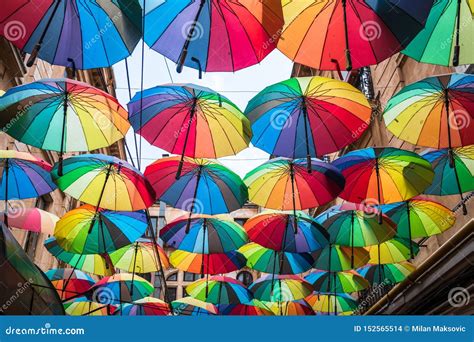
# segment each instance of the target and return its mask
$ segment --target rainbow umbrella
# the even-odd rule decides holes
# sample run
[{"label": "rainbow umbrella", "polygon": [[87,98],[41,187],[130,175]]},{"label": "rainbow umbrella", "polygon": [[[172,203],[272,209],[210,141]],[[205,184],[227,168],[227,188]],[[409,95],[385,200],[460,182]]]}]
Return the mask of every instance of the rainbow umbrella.
[{"label": "rainbow umbrella", "polygon": [[165,302],[159,299],[151,297],[144,297],[146,298],[138,299],[131,303],[124,303],[119,305],[117,309],[114,313],[114,315],[125,316],[165,316],[170,314],[169,305]]},{"label": "rainbow umbrella", "polygon": [[213,304],[251,304],[253,297],[252,293],[246,288],[244,284],[237,280],[229,277],[221,276],[212,276],[207,279],[200,279],[195,281],[186,287],[186,293],[195,298]]},{"label": "rainbow umbrella", "polygon": [[351,271],[337,272],[331,272],[316,270],[305,276],[305,280],[311,284],[312,284],[316,291],[320,292],[335,293],[349,293],[361,291],[369,287],[369,282],[360,274],[352,270]]},{"label": "rainbow umbrella", "polygon": [[259,301],[254,299],[248,304],[229,304],[225,305],[225,304],[218,305],[218,311],[220,315],[233,316],[273,316],[274,314],[266,305]]},{"label": "rainbow umbrella", "polygon": [[64,304],[66,314],[72,316],[107,316],[110,311],[110,306],[97,303],[98,302],[91,301],[84,297],[83,297],[73,299],[73,301],[65,303]]},{"label": "rainbow umbrella", "polygon": [[[147,239],[140,239],[129,245],[110,253],[110,258],[115,267],[121,270],[132,273],[147,273],[158,272],[163,270],[169,268],[169,263],[167,255],[161,246]],[[158,249],[159,257],[155,256]]]},{"label": "rainbow umbrella", "polygon": [[346,271],[356,267],[361,267],[367,263],[370,257],[368,251],[361,247],[349,247],[334,245],[331,244],[323,249],[316,251],[313,255],[314,261],[314,266],[316,269],[334,272]]},{"label": "rainbow umbrella", "polygon": [[140,172],[128,163],[112,156],[108,156],[101,154],[85,154],[72,157],[64,161],[64,174],[60,176],[58,163],[52,170],[52,176],[60,189],[76,199],[95,206],[97,214],[100,208],[118,211],[135,211],[148,208],[154,203],[154,192],[147,180]]},{"label": "rainbow umbrella", "polygon": [[60,166],[64,152],[89,151],[107,147],[124,137],[130,126],[126,110],[119,104],[118,100],[109,94],[88,84],[68,79],[46,79],[11,88],[0,100],[0,109],[2,113],[0,120],[0,125],[7,134],[26,144],[46,150],[58,151],[60,155]]},{"label": "rainbow umbrella", "polygon": [[95,284],[95,280],[85,273],[81,271],[69,268],[59,268],[57,269],[50,269],[45,273],[48,278],[51,282],[59,294],[62,300],[67,300],[77,296],[85,293]]},{"label": "rainbow umbrella", "polygon": [[374,286],[375,285],[380,284],[380,279],[382,279],[382,283],[395,284],[401,282],[407,278],[409,274],[413,272],[416,268],[415,266],[407,261],[403,261],[398,263],[377,265],[371,264],[358,269],[358,272]]},{"label": "rainbow umbrella", "polygon": [[280,302],[293,301],[305,298],[313,291],[312,286],[301,277],[294,275],[267,275],[257,279],[248,287],[253,293],[255,298],[263,301]]},{"label": "rainbow umbrella", "polygon": [[281,274],[297,274],[305,272],[312,268],[312,265],[314,261],[309,253],[293,253],[275,250],[266,248],[256,243],[252,242],[241,247],[239,250],[247,260],[247,267],[264,273]]},{"label": "rainbow umbrella", "polygon": [[472,38],[474,35],[474,2],[471,0],[460,0],[456,1],[446,0],[435,1],[435,2],[426,22],[425,27],[421,31],[402,52],[403,53],[420,62],[448,66],[455,66],[474,63],[474,44]]},{"label": "rainbow umbrella", "polygon": [[463,193],[471,191],[474,191],[474,144],[463,148],[445,149],[431,151],[427,151],[421,155],[432,164],[435,174],[432,184],[424,192],[425,194],[441,196],[459,194],[461,201],[464,215],[467,215],[467,209]]},{"label": "rainbow umbrella", "polygon": [[302,316],[315,315],[314,311],[308,303],[304,300],[299,300],[297,301],[273,302],[263,302],[273,313],[274,315],[281,316]]},{"label": "rainbow umbrella", "polygon": [[103,304],[119,304],[132,302],[147,297],[153,293],[154,289],[153,285],[142,277],[126,273],[121,273],[111,276],[105,277],[98,281],[91,289],[91,296],[95,302]]},{"label": "rainbow umbrella", "polygon": [[[280,212],[276,212],[268,211],[254,216],[245,222],[244,226],[251,241],[255,242],[264,247],[278,251],[282,251],[294,253],[303,253],[312,252],[324,247],[328,244],[329,236],[325,229],[313,220],[313,218],[301,211],[296,211],[296,220],[291,214]],[[298,226],[294,226],[295,220]]]},{"label": "rainbow umbrella", "polygon": [[311,307],[312,307],[314,311],[319,312],[328,313],[332,312],[337,315],[339,313],[345,313],[355,311],[358,307],[356,300],[348,294],[336,294],[338,295],[326,294],[315,293],[305,299]]},{"label": "rainbow umbrella", "polygon": [[201,0],[196,1],[187,0],[176,2],[152,2],[146,3],[145,29],[144,39],[151,48],[178,64],[177,71],[181,72],[183,65],[193,68],[206,71],[236,71],[258,63],[264,59],[275,47],[283,22],[281,11],[281,4],[279,0],[261,1],[239,1],[225,0],[221,1]]},{"label": "rainbow umbrella", "polygon": [[210,89],[190,84],[171,84],[155,87],[136,94],[128,105],[130,114],[129,119],[136,133],[140,134],[151,144],[171,153],[181,155],[180,166],[177,177],[179,177],[185,156],[196,158],[216,158],[233,155],[248,147],[252,133],[250,127],[250,123],[237,106],[227,98]]},{"label": "rainbow umbrella", "polygon": [[126,1],[122,0],[102,1],[59,1],[47,0],[38,2],[34,1],[13,0],[6,2],[0,17],[0,31],[3,36],[24,52],[31,54],[27,64],[31,67],[37,56],[42,59],[54,65],[70,66],[85,69],[108,67],[129,56],[142,36],[141,31],[142,11],[138,0]]},{"label": "rainbow umbrella", "polygon": [[[434,174],[430,163],[414,152],[388,147],[386,148],[367,148],[350,152],[334,161],[333,165],[341,171],[346,180],[346,186],[338,196],[350,202],[375,204],[377,206],[407,200],[421,193],[431,184]],[[379,222],[382,222],[382,210],[379,210]]]},{"label": "rainbow umbrella", "polygon": [[358,139],[369,125],[372,109],[364,95],[350,84],[333,79],[316,76],[310,77],[293,78],[270,86],[259,93],[249,102],[245,111],[252,125],[253,135],[252,144],[273,155],[291,158],[307,158],[310,166],[310,159],[340,150]]},{"label": "rainbow umbrella", "polygon": [[144,234],[147,228],[146,214],[142,211],[134,212],[122,212],[100,209],[97,212],[95,207],[85,204],[66,213],[58,222],[54,232],[57,241],[62,248],[69,252],[87,254],[102,254],[111,252],[132,243]]},{"label": "rainbow umbrella", "polygon": [[[53,214],[38,208],[23,208],[15,211],[9,210],[8,213],[8,222],[10,227],[20,229],[51,235],[53,235],[56,223],[60,218]],[[0,216],[0,221],[4,221],[4,216]]]},{"label": "rainbow umbrella", "polygon": [[191,297],[184,297],[176,300],[171,303],[174,315],[194,316],[205,315],[216,315],[218,312],[217,306]]},{"label": "rainbow umbrella", "polygon": [[450,74],[426,78],[405,87],[389,100],[383,114],[386,126],[397,137],[412,144],[436,148],[438,149],[460,147],[474,144],[474,135],[472,134],[474,117],[474,75],[464,74]]},{"label": "rainbow umbrella", "polygon": [[286,1],[282,2],[285,24],[278,45],[278,49],[295,62],[320,70],[338,70],[344,67],[349,70],[379,63],[404,48],[418,33],[423,28],[434,0],[420,0],[415,3],[409,0],[348,0],[324,1]]},{"label": "rainbow umbrella", "polygon": [[235,271],[245,266],[246,260],[242,254],[236,251],[225,253],[201,254],[178,250],[176,251],[172,252],[169,259],[172,266],[183,271],[202,275],[207,274],[222,274]]},{"label": "rainbow umbrella", "polygon": [[223,253],[230,252],[239,248],[245,244],[248,239],[245,230],[238,224],[231,220],[226,220],[206,215],[192,215],[190,222],[189,232],[185,232],[188,224],[188,217],[181,217],[176,219],[160,229],[160,237],[168,246],[189,252],[206,254],[213,253]]}]

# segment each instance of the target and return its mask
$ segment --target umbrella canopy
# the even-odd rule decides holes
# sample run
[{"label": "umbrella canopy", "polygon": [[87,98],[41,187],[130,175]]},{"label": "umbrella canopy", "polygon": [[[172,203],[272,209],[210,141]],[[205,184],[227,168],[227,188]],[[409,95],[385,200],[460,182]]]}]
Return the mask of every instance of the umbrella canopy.
[{"label": "umbrella canopy", "polygon": [[136,133],[140,134],[151,144],[173,154],[184,156],[195,158],[216,158],[233,155],[248,147],[251,136],[250,123],[237,106],[227,98],[210,89],[190,84],[172,84],[155,87],[136,94],[128,105],[130,115],[129,119]]},{"label": "umbrella canopy", "polygon": [[212,274],[210,275],[229,273],[240,269],[246,265],[246,259],[242,254],[236,251],[225,253],[201,254],[178,250],[176,251],[172,252],[169,259],[172,266],[183,271],[202,275],[207,274]]},{"label": "umbrella canopy", "polygon": [[349,293],[361,291],[369,287],[369,282],[360,274],[354,271],[336,272],[330,272],[317,270],[305,276],[305,280],[314,286],[315,290],[319,292],[336,293]]},{"label": "umbrella canopy", "polygon": [[219,312],[215,305],[196,299],[192,297],[183,297],[185,298],[178,299],[172,302],[171,305],[173,309],[173,314],[176,315],[192,316],[207,315],[215,315]]},{"label": "umbrella canopy", "polygon": [[81,206],[66,213],[57,224],[54,233],[57,241],[62,248],[69,252],[87,254],[102,254],[111,252],[132,243],[144,234],[148,226],[146,216],[144,211],[132,212],[122,212],[100,209],[96,212],[96,208],[87,204]]},{"label": "umbrella canopy", "polygon": [[[10,227],[20,229],[51,235],[53,235],[56,223],[60,218],[53,214],[38,208],[21,208],[23,209],[16,212],[10,211],[8,213],[8,222]],[[0,216],[0,221],[4,221],[4,216]]]},{"label": "umbrella canopy", "polygon": [[200,279],[195,281],[186,287],[186,293],[195,298],[209,303],[218,304],[251,304],[253,297],[252,293],[246,288],[244,284],[237,280],[229,277],[221,276],[212,276],[207,279]]},{"label": "umbrella canopy", "polygon": [[266,248],[256,243],[252,242],[241,247],[239,251],[244,255],[247,260],[247,267],[264,273],[281,274],[297,274],[305,272],[312,268],[312,265],[314,261],[309,253],[289,253],[291,252],[278,251]]},{"label": "umbrella canopy", "polygon": [[[329,240],[329,236],[323,227],[313,220],[313,218],[301,211],[296,211],[296,218],[292,215],[287,213],[267,211],[254,216],[245,222],[244,226],[249,236],[250,240],[270,249],[294,253],[301,253],[312,252],[326,246]],[[293,226],[296,220],[297,226]]]},{"label": "umbrella canopy", "polygon": [[77,298],[70,302],[64,304],[66,314],[72,316],[107,316],[110,310],[108,305],[101,304],[96,302],[87,300],[84,296],[80,298]]},{"label": "umbrella canopy", "polygon": [[406,261],[402,261],[402,262],[390,264],[372,265],[367,265],[357,270],[361,276],[368,280],[372,286],[376,285],[381,283],[380,280],[381,278],[383,283],[392,284],[396,284],[406,279],[410,273],[412,273],[416,268],[414,265]]},{"label": "umbrella canopy", "polygon": [[92,297],[94,301],[103,304],[120,304],[135,301],[149,296],[153,293],[154,289],[153,285],[143,278],[134,274],[122,273],[120,274],[116,274],[112,276],[105,277],[98,281],[92,288]]},{"label": "umbrella canopy", "polygon": [[258,63],[266,57],[275,47],[283,22],[281,11],[281,4],[279,0],[261,1],[235,1],[227,0],[219,1],[203,0],[195,1],[187,0],[176,3],[168,2],[150,2],[146,4],[145,29],[145,41],[152,48],[178,64],[177,69],[180,73],[183,65],[206,71],[236,71]]},{"label": "umbrella canopy", "polygon": [[381,0],[375,1],[363,0],[338,0],[334,1],[283,1],[283,12],[285,24],[278,46],[279,50],[296,62],[320,70],[335,70],[344,68],[349,70],[379,63],[404,48],[416,35],[423,27],[434,0],[421,0],[414,3],[409,0]]},{"label": "umbrella canopy", "polygon": [[[115,267],[124,271],[132,273],[145,273],[158,272],[169,268],[169,261],[166,253],[160,245],[149,240],[141,239],[129,245],[110,253],[110,258]],[[159,254],[159,259],[157,258],[155,249],[157,249]]]},{"label": "umbrella canopy", "polygon": [[460,147],[474,144],[474,137],[472,133],[474,117],[474,75],[462,74],[450,74],[426,78],[405,87],[389,100],[383,114],[386,126],[397,137],[412,144],[436,148],[447,148]]},{"label": "umbrella canopy", "polygon": [[419,251],[418,245],[414,242],[410,243],[410,240],[397,236],[379,245],[371,246],[365,248],[369,251],[370,257],[368,263],[373,264],[388,264],[397,263],[408,260],[413,256],[417,255]]},{"label": "umbrella canopy", "polygon": [[[17,47],[52,64],[86,69],[108,67],[125,58],[131,54],[141,37],[141,25],[142,11],[138,0],[126,1],[122,0],[104,1],[57,1],[49,0],[38,2],[13,0],[6,3],[0,16],[0,32]],[[30,58],[28,67],[34,62],[34,58]]]},{"label": "umbrella canopy", "polygon": [[180,177],[178,181],[175,176],[177,172],[180,162],[179,156],[159,159],[145,169],[145,175],[149,180],[155,190],[157,199],[166,203],[173,207],[185,210],[191,213],[196,213],[213,215],[216,214],[227,213],[241,208],[248,198],[247,192],[247,188],[238,175],[222,165],[219,162],[205,159],[195,159],[185,158]]},{"label": "umbrella canopy", "polygon": [[356,267],[361,267],[367,263],[370,257],[368,251],[361,247],[349,247],[334,245],[329,245],[323,249],[313,253],[314,262],[314,266],[316,269],[334,272],[346,271]]},{"label": "umbrella canopy", "polygon": [[117,309],[114,313],[114,315],[125,316],[165,316],[170,314],[169,305],[165,302],[159,299],[151,297],[145,297],[137,300],[132,303],[126,303],[119,305]]},{"label": "umbrella canopy", "polygon": [[52,269],[46,272],[46,275],[56,289],[62,300],[66,300],[72,297],[77,297],[77,296],[86,292],[95,284],[95,280],[91,277],[82,271],[70,268],[61,268],[57,269]]},{"label": "umbrella canopy", "polygon": [[448,66],[455,66],[474,63],[474,41],[471,39],[474,35],[474,3],[470,0],[451,1],[447,0],[435,1],[435,2],[423,29],[402,52],[414,59],[420,62]]},{"label": "umbrella canopy", "polygon": [[294,78],[269,86],[256,95],[248,104],[245,113],[251,122],[253,133],[252,144],[273,155],[291,158],[313,158],[337,151],[357,140],[368,127],[371,116],[371,107],[364,95],[350,84],[333,79],[316,76],[308,77]]},{"label": "umbrella canopy", "polygon": [[281,316],[300,316],[315,315],[314,311],[308,303],[304,300],[299,300],[297,301],[273,302],[263,302],[273,313],[274,315]]},{"label": "umbrella canopy", "polygon": [[230,220],[225,220],[206,215],[192,215],[189,230],[187,233],[188,217],[181,217],[171,222],[160,230],[160,237],[168,246],[189,252],[206,254],[215,253],[223,253],[230,252],[239,248],[247,242],[248,238],[244,229],[238,224]]},{"label": "umbrella canopy", "polygon": [[248,173],[243,180],[247,184],[249,192],[249,199],[254,203],[267,208],[282,210],[299,210],[317,207],[325,204],[337,197],[344,187],[345,181],[339,170],[329,164],[316,159],[312,159],[310,164],[308,164],[306,159],[298,159],[294,160],[282,158],[278,158],[269,160]]},{"label": "umbrella canopy", "polygon": [[313,290],[312,286],[301,277],[294,275],[269,275],[258,278],[248,287],[253,293],[256,299],[264,301],[281,302],[292,301],[302,299],[308,296]]},{"label": "umbrella canopy", "polygon": [[59,174],[59,166],[57,163],[52,171],[52,176],[60,189],[74,198],[86,203],[96,206],[96,212],[100,208],[119,211],[135,211],[148,208],[154,203],[154,192],[147,180],[140,172],[128,163],[115,157],[98,154],[86,154],[79,155],[66,159],[63,166],[64,174]]},{"label": "umbrella canopy", "polygon": [[255,299],[254,299],[248,304],[238,304],[218,305],[219,315],[234,316],[273,316],[274,314],[268,307],[261,302]]},{"label": "umbrella canopy", "polygon": [[357,302],[350,296],[346,294],[339,294],[335,295],[329,294],[323,294],[315,293],[305,299],[310,304],[314,311],[319,312],[328,313],[332,312],[336,314],[340,313],[344,313],[356,310],[358,307]]}]

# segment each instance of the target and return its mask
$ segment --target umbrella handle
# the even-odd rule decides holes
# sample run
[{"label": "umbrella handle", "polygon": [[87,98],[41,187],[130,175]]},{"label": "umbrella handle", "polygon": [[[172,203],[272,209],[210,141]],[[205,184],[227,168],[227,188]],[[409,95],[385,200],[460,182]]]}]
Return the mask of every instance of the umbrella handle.
[{"label": "umbrella handle", "polygon": [[184,48],[182,52],[179,59],[176,70],[178,72],[176,73],[181,73],[183,69],[185,60],[187,56],[188,50],[187,52],[187,48]]},{"label": "umbrella handle", "polygon": [[32,67],[36,60],[42,45],[43,44],[40,43],[36,44],[31,53],[27,61],[26,66],[28,67]]},{"label": "umbrella handle", "polygon": [[181,159],[178,165],[177,172],[175,178],[177,180],[179,180],[180,179],[183,165],[183,160]]},{"label": "umbrella handle", "polygon": [[310,154],[307,154],[307,169],[308,173],[312,173],[312,169],[311,156]]},{"label": "umbrella handle", "polygon": [[[192,61],[198,65],[198,70],[199,74],[198,78],[201,79],[202,79],[202,67],[199,59],[198,59],[194,57],[192,57],[191,60]],[[219,99],[220,107],[222,106],[220,97],[219,95]]]},{"label": "umbrella handle", "polygon": [[346,49],[345,51],[346,65],[346,69],[347,71],[351,71],[352,69],[352,61],[351,54],[349,49]]}]

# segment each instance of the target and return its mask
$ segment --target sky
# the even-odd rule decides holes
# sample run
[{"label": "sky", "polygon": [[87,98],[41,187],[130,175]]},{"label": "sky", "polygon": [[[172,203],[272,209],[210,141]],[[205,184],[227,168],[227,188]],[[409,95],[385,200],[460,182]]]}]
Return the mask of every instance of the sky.
[{"label": "sky", "polygon": [[[145,56],[144,89],[168,83],[192,83],[210,88],[220,93],[228,98],[244,111],[248,101],[267,86],[291,78],[292,62],[276,49],[260,64],[232,73],[203,73],[202,79],[198,79],[198,71],[185,66],[181,74],[177,73],[175,64],[158,53],[150,49],[145,44]],[[220,158],[221,162],[242,177],[248,172],[268,159],[268,154],[255,147],[249,147],[236,156]],[[128,60],[132,96],[140,90],[141,76],[141,65],[142,51],[140,42],[132,55]],[[125,62],[122,61],[114,66],[114,70],[116,81],[116,94],[120,102],[125,108],[129,100]],[[142,158],[141,172],[147,166],[167,152],[148,144],[145,139],[142,139]],[[135,156],[133,136],[133,131],[131,128],[127,136],[127,143],[133,156]]]}]

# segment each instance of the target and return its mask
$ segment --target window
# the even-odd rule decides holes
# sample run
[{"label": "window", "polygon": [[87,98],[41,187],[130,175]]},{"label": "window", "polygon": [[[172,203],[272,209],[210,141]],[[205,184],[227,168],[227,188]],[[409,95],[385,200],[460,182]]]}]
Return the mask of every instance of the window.
[{"label": "window", "polygon": [[175,287],[168,287],[167,290],[167,296],[168,300],[173,301],[177,299],[177,288]]},{"label": "window", "polygon": [[171,274],[166,277],[166,281],[177,281],[178,273],[179,272],[175,272]]},{"label": "window", "polygon": [[184,281],[188,282],[192,282],[201,278],[199,274],[190,273],[188,272],[184,272]]},{"label": "window", "polygon": [[161,273],[159,272],[155,272],[154,275],[153,284],[155,289],[153,295],[154,297],[159,298],[160,298],[161,292]]},{"label": "window", "polygon": [[242,226],[244,225],[247,220],[246,218],[235,218],[234,221],[238,224]]},{"label": "window", "polygon": [[237,280],[241,281],[244,285],[249,286],[253,281],[253,277],[251,273],[247,271],[243,271],[237,274]]},{"label": "window", "polygon": [[150,282],[151,282],[151,273],[135,273],[139,276]]}]

